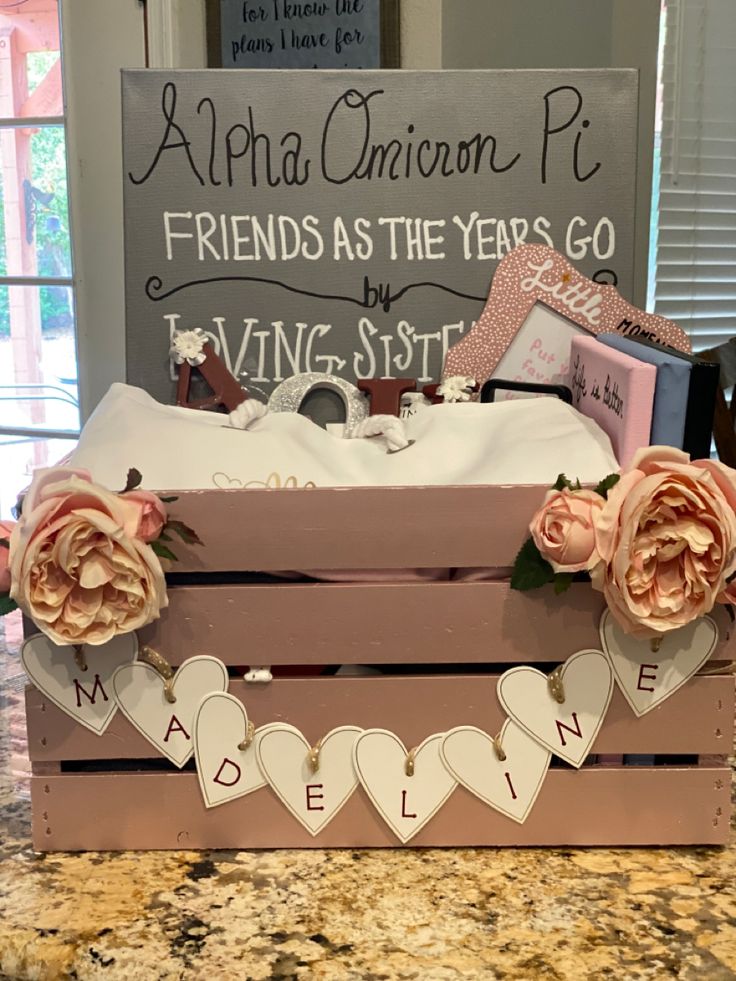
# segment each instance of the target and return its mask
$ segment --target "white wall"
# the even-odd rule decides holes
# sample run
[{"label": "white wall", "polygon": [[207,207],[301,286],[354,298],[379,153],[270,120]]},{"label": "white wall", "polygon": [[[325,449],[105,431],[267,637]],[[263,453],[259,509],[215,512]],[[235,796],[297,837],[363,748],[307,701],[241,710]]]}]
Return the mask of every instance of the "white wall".
[{"label": "white wall", "polygon": [[402,67],[408,69],[442,69],[442,25],[443,5],[442,0],[401,0],[400,11],[400,43]]},{"label": "white wall", "polygon": [[634,291],[633,302],[642,307],[646,301],[647,273],[651,198],[652,166],[660,0],[442,0],[441,68],[557,68],[632,67],[640,70],[639,127],[639,151],[636,184]]}]

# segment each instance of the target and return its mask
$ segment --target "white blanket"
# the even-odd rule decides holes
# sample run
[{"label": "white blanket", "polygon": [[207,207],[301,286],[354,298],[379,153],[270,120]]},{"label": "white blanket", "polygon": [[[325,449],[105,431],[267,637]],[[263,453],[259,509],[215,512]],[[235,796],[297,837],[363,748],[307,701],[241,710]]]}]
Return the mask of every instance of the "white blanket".
[{"label": "white blanket", "polygon": [[96,481],[111,488],[123,487],[128,468],[135,467],[142,473],[145,488],[162,490],[286,486],[398,486],[530,483],[552,484],[561,471],[584,482],[595,482],[618,468],[608,437],[595,423],[559,400],[549,398],[514,400],[491,404],[443,404],[420,411],[406,422],[408,436],[416,443],[395,455],[387,453],[384,438],[346,440],[325,431],[300,414],[269,413],[246,430],[231,429],[225,415],[161,405],[142,390],[121,384],[114,384],[83,429],[70,463],[88,469]]}]

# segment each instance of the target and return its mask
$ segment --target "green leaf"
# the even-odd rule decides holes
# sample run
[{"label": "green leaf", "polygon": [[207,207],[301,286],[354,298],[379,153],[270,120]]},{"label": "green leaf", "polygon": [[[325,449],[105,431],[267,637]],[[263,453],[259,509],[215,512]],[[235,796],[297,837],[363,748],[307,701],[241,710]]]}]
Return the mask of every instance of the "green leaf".
[{"label": "green leaf", "polygon": [[610,474],[599,482],[599,484],[594,488],[595,492],[605,498],[607,498],[609,490],[610,490],[617,484],[620,479],[620,474]]},{"label": "green leaf", "polygon": [[165,530],[177,534],[181,540],[190,545],[203,545],[203,543],[199,538],[195,531],[181,521],[177,520],[169,520],[165,526]]},{"label": "green leaf", "polygon": [[567,591],[572,583],[574,576],[572,573],[557,573],[554,577],[554,592],[558,595]]},{"label": "green leaf", "polygon": [[176,496],[172,496],[166,497],[160,496],[159,498],[161,502],[166,504],[176,502],[179,498]]},{"label": "green leaf", "polygon": [[132,468],[127,471],[126,483],[121,493],[125,493],[140,487],[142,480],[142,475],[137,469]]},{"label": "green leaf", "polygon": [[0,616],[3,616],[12,612],[18,608],[17,604],[14,600],[10,598],[9,594],[0,594]]},{"label": "green leaf", "polygon": [[558,476],[556,481],[552,487],[555,491],[560,491],[565,489],[573,491],[581,489],[581,484],[579,478],[576,478],[575,482],[571,481],[564,473],[560,473]]},{"label": "green leaf", "polygon": [[530,537],[522,546],[516,558],[510,582],[511,588],[516,590],[525,591],[540,587],[554,580],[554,573],[551,566],[542,556]]},{"label": "green leaf", "polygon": [[151,547],[155,554],[159,557],[173,561],[178,561],[176,555],[166,546],[157,540],[151,543]]}]

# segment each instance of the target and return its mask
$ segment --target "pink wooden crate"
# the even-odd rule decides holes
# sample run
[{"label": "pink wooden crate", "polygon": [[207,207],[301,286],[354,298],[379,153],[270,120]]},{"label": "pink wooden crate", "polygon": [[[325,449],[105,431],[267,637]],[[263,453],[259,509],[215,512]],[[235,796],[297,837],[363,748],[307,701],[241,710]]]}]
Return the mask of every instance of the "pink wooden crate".
[{"label": "pink wooden crate", "polygon": [[[547,590],[519,595],[505,581],[472,583],[239,583],[237,573],[307,568],[324,570],[441,567],[509,567],[526,533],[529,518],[545,493],[544,487],[308,489],[180,492],[175,514],[197,529],[206,547],[181,549],[176,572],[190,574],[188,585],[171,585],[169,610],[140,636],[176,664],[194,654],[212,654],[230,666],[336,664],[444,665],[444,673],[358,677],[280,677],[266,685],[249,685],[235,672],[230,687],[257,726],[274,720],[292,723],[314,742],[333,726],[345,724],[392,729],[408,746],[462,723],[497,733],[505,717],[495,694],[499,665],[561,662],[581,648],[599,647],[598,622],[604,603],[587,585],[575,585],[562,600]],[[694,757],[693,764],[649,767],[597,766],[551,770],[526,824],[518,826],[460,787],[409,845],[592,845],[721,844],[728,840],[731,772],[726,761],[733,742],[734,684],[732,676],[697,676],[654,711],[637,720],[617,690],[592,752],[603,754],[658,754]],[[203,806],[195,773],[175,771],[118,713],[102,738],[87,732],[30,687],[27,691],[29,750],[32,762],[33,838],[37,849],[199,848],[397,846],[361,787],[320,835],[311,837],[267,788],[209,811]],[[732,660],[728,618],[722,609],[715,611],[722,637],[710,664]],[[458,665],[475,665],[476,674],[458,670]]]}]

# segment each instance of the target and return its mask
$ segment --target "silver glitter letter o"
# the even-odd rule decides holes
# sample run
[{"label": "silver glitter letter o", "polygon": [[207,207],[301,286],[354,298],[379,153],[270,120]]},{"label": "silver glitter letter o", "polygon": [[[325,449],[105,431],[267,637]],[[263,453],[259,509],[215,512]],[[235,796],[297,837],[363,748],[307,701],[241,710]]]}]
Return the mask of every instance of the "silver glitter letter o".
[{"label": "silver glitter letter o", "polygon": [[369,416],[368,400],[356,386],[338,377],[326,373],[308,372],[295,375],[285,380],[274,389],[269,398],[268,407],[271,412],[298,412],[305,398],[312,392],[319,389],[328,389],[338,394],[342,399],[345,409],[345,435],[350,434],[359,422]]}]

